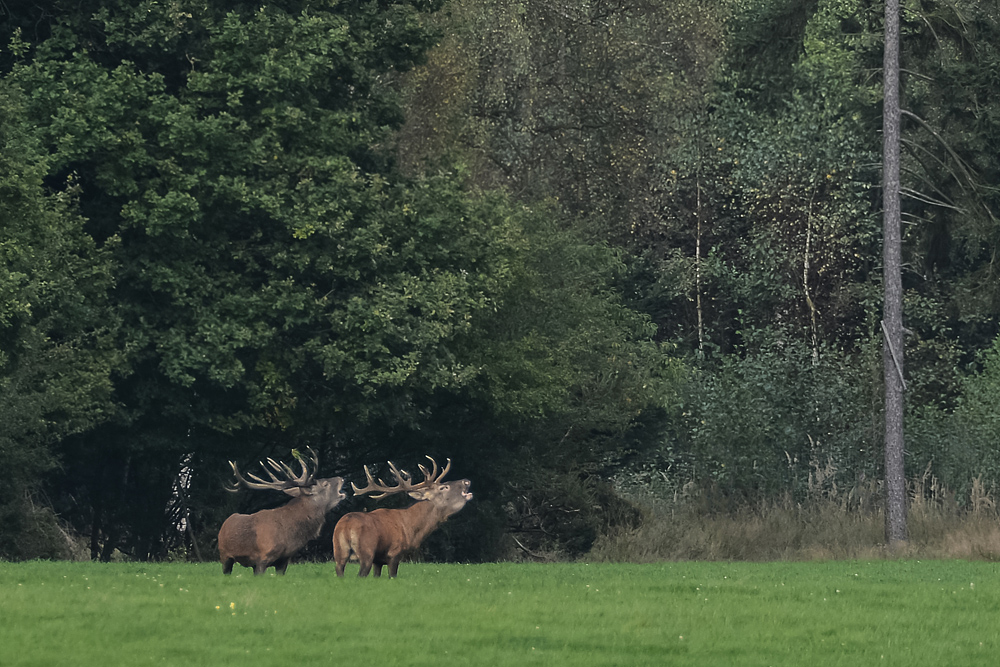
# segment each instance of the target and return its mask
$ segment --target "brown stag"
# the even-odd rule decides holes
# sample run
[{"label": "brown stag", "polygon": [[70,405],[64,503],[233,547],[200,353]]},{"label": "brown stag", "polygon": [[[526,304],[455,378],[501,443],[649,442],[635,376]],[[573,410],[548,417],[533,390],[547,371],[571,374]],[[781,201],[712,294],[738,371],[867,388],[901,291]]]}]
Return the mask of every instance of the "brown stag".
[{"label": "brown stag", "polygon": [[396,577],[399,563],[405,554],[418,548],[425,538],[450,516],[462,509],[472,497],[470,480],[466,479],[450,482],[441,482],[451,467],[450,459],[439,475],[437,463],[429,456],[434,471],[429,471],[422,465],[418,466],[426,479],[414,485],[408,472],[399,470],[390,460],[389,465],[397,486],[389,487],[380,479],[376,482],[365,465],[364,469],[369,484],[362,490],[352,484],[356,496],[379,491],[375,499],[402,492],[419,501],[404,509],[377,509],[371,512],[355,512],[344,515],[335,526],[333,540],[337,576],[344,576],[346,563],[353,555],[360,564],[359,577],[366,577],[374,566],[374,576],[381,576],[382,565],[387,565],[389,577]]},{"label": "brown stag", "polygon": [[235,463],[229,461],[237,481],[230,491],[237,491],[240,485],[256,490],[281,490],[293,499],[281,507],[259,511],[251,515],[234,513],[223,524],[218,535],[218,545],[224,574],[231,574],[234,563],[253,568],[255,575],[263,574],[272,564],[278,574],[284,574],[290,559],[311,540],[319,536],[327,514],[346,496],[341,490],[344,480],[340,477],[314,479],[319,457],[309,448],[311,469],[300,453],[293,449],[293,454],[300,464],[302,470],[298,475],[285,463],[267,459],[268,466],[262,465],[270,481],[252,474],[247,475],[253,482],[243,477]]}]

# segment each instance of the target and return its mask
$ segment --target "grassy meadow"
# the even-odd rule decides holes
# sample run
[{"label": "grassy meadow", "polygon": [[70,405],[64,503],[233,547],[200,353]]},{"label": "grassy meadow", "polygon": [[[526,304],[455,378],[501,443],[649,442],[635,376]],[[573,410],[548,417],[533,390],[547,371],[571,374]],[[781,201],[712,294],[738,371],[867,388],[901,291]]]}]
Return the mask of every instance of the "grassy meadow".
[{"label": "grassy meadow", "polygon": [[224,578],[219,564],[175,564],[47,562],[0,563],[0,664],[4,666],[105,665],[425,665],[454,663],[468,666],[523,665],[996,665],[1000,659],[1000,564],[979,561],[854,561],[747,563],[565,564],[401,565],[399,579],[336,579],[332,564],[292,563],[286,576],[255,577],[246,569]]}]

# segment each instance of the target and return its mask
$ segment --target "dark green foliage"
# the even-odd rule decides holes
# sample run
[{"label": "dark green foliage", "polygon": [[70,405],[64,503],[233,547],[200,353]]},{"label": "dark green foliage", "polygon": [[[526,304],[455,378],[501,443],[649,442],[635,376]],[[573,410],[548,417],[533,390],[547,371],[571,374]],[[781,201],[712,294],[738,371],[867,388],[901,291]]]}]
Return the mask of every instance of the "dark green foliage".
[{"label": "dark green foliage", "polygon": [[[177,38],[193,39],[183,71],[164,74],[127,59],[109,71],[68,33],[45,44],[31,65],[15,73],[33,93],[34,116],[49,119],[43,133],[57,157],[56,169],[77,174],[85,193],[82,207],[98,237],[121,234],[121,278],[115,296],[122,305],[137,383],[130,396],[219,429],[259,423],[287,424],[297,410],[331,411],[327,405],[307,405],[300,397],[311,385],[330,383],[340,409],[353,419],[372,408],[376,393],[399,406],[413,389],[446,383],[460,371],[452,359],[440,358],[442,340],[461,334],[476,311],[489,306],[498,259],[489,244],[503,233],[492,219],[472,211],[445,179],[429,179],[412,187],[381,177],[380,157],[370,148],[399,117],[388,98],[371,92],[375,63],[383,68],[378,42],[350,34],[361,27],[336,12],[294,15],[271,9],[195,22],[183,15]],[[148,58],[162,36],[142,29],[148,21],[160,29],[164,19],[125,8],[103,12],[107,56]],[[196,407],[172,388],[198,391],[205,401]]]},{"label": "dark green foliage", "polygon": [[997,443],[1000,439],[1000,409],[997,404],[1000,393],[1000,337],[991,346],[977,357],[976,370],[962,378],[957,401],[953,409],[946,410],[934,404],[915,408],[911,417],[912,433],[910,448],[912,452],[912,468],[916,474],[926,468],[932,471],[944,487],[956,492],[963,501],[968,501],[974,480],[987,490],[1000,487],[1000,458]]},{"label": "dark green foliage", "polygon": [[802,498],[816,469],[831,465],[839,473],[841,486],[848,488],[860,479],[876,476],[881,455],[879,397],[872,388],[880,367],[877,354],[858,357],[823,347],[817,357],[801,342],[772,331],[759,333],[773,341],[773,348],[753,353],[742,358],[728,357],[717,368],[704,370],[693,378],[688,391],[684,414],[690,439],[692,478],[710,480],[719,490],[744,497],[775,496],[787,493]]},{"label": "dark green foliage", "polygon": [[45,191],[42,182],[47,166],[46,158],[25,122],[22,90],[6,82],[0,82],[0,237],[0,425],[0,470],[4,470],[4,483],[0,488],[0,514],[4,515],[0,532],[0,557],[33,557],[65,553],[66,546],[52,515],[35,495],[56,464],[49,447],[58,441],[99,424],[115,411],[111,398],[111,375],[122,368],[122,355],[112,347],[118,321],[109,306],[106,292],[113,284],[109,246],[99,250],[83,230],[84,222],[73,210],[78,184],[69,179],[59,191]]}]

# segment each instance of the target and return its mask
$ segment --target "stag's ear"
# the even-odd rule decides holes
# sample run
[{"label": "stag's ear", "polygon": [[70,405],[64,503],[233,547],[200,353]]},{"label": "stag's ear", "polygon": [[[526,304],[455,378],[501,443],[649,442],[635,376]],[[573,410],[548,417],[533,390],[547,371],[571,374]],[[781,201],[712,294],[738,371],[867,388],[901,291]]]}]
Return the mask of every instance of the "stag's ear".
[{"label": "stag's ear", "polygon": [[288,495],[294,497],[298,497],[302,495],[310,495],[310,489],[305,487],[291,487],[293,488],[284,489],[283,492]]},{"label": "stag's ear", "polygon": [[434,488],[427,488],[423,489],[420,489],[408,492],[408,495],[412,498],[416,500],[425,500],[431,496],[435,490]]}]

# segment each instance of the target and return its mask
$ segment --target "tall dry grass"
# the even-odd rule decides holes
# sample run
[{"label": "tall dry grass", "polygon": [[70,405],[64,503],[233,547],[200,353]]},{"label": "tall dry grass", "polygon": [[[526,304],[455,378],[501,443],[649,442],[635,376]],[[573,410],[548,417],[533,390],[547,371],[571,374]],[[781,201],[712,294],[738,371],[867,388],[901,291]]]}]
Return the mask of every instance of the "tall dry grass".
[{"label": "tall dry grass", "polygon": [[645,509],[641,527],[613,531],[600,537],[589,554],[589,560],[602,561],[650,562],[676,560],[742,560],[754,561],[900,558],[1000,560],[1000,516],[992,489],[986,489],[979,478],[973,480],[971,495],[963,504],[928,471],[909,482],[908,543],[891,551],[886,548],[881,483],[862,480],[847,490],[837,487],[834,467],[815,465],[810,476],[808,496],[797,502],[788,497],[733,505],[713,497],[711,492],[690,484],[667,500],[633,495],[632,500]]}]

